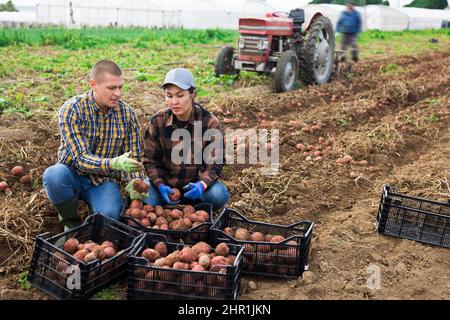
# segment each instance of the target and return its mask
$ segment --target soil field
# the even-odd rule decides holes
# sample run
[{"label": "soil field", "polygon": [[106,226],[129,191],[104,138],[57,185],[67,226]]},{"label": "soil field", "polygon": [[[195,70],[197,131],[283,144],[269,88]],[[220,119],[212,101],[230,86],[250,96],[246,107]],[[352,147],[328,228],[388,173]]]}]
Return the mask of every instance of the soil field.
[{"label": "soil field", "polygon": [[[330,84],[302,88],[289,93],[272,94],[268,83],[200,99],[204,105],[222,120],[224,127],[247,129],[280,129],[280,173],[275,176],[262,175],[257,166],[226,166],[222,178],[232,194],[230,205],[254,220],[287,225],[304,219],[315,222],[309,268],[303,278],[291,280],[243,276],[239,299],[450,299],[450,250],[418,243],[413,241],[379,235],[376,230],[376,219],[383,184],[389,184],[405,194],[444,201],[450,197],[450,48],[437,52],[428,52],[418,55],[385,56],[374,59],[364,59],[352,68],[354,73],[333,78]],[[60,231],[56,215],[43,190],[41,175],[47,167],[55,162],[59,138],[56,112],[51,115],[28,117],[17,114],[0,116],[0,180],[8,180],[13,194],[0,193],[0,265],[0,299],[50,299],[48,295],[37,290],[24,288],[20,273],[28,269],[36,234]],[[138,110],[142,126],[151,114],[162,106],[163,98],[158,88],[137,85],[123,98]],[[33,184],[24,188],[8,173],[16,164],[24,164],[33,177]],[[372,265],[380,268],[381,281],[379,289],[368,289],[368,269]],[[111,288],[115,298],[126,298],[126,283]],[[348,154],[354,160],[344,165],[335,161]],[[251,290],[248,281],[255,281],[257,288]]]}]

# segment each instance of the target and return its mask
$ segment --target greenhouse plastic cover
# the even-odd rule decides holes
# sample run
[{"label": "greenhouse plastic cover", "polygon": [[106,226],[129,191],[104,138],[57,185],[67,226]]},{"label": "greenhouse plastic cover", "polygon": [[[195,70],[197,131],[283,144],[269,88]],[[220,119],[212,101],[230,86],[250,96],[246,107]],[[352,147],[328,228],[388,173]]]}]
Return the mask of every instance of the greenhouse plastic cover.
[{"label": "greenhouse plastic cover", "polygon": [[[237,30],[239,18],[252,16],[261,17],[268,12],[279,11],[286,12],[299,7],[304,7],[307,21],[318,11],[329,17],[335,27],[342,10],[345,10],[345,6],[328,4],[316,5],[308,5],[309,0],[229,0],[225,1],[213,0],[172,0],[168,1],[150,0],[40,0],[37,9],[37,19],[38,23],[64,25],[69,27],[94,26],[112,26],[129,27],[133,26],[146,27],[181,27],[189,29],[224,28]],[[361,14],[363,21],[363,29],[375,29],[393,31],[411,29],[440,28],[443,20],[450,20],[450,11],[412,8],[395,8],[387,6],[369,5],[365,7],[356,7]]]}]

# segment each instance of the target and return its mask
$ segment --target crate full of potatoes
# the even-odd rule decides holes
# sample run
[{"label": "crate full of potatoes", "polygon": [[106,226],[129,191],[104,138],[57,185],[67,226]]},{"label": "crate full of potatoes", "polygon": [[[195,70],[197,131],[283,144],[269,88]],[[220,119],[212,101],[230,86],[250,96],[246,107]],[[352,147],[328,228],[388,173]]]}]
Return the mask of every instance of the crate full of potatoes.
[{"label": "crate full of potatoes", "polygon": [[37,236],[28,278],[32,286],[45,292],[58,299],[85,299],[111,284],[125,278],[127,271],[127,255],[144,234],[122,223],[102,215],[97,214],[88,217],[83,225],[54,236],[47,233]]},{"label": "crate full of potatoes", "polygon": [[231,208],[226,208],[215,221],[211,229],[212,238],[217,242],[225,242],[240,245],[244,247],[243,265],[243,273],[277,277],[294,278],[301,276],[306,269],[307,271],[314,222],[304,221],[289,225],[279,225],[249,220],[243,215],[237,211]]},{"label": "crate full of potatoes", "polygon": [[169,241],[176,242],[182,241],[185,243],[194,243],[200,241],[208,241],[209,230],[212,224],[212,205],[204,203],[198,204],[193,206],[189,205],[157,206],[147,205],[138,200],[134,200],[126,199],[123,213],[122,214],[122,220],[130,226],[144,232],[156,233],[165,235]]},{"label": "crate full of potatoes", "polygon": [[199,242],[190,245],[170,242],[162,235],[148,233],[138,244],[129,255],[128,290],[128,299],[157,300],[161,299],[216,300],[236,300],[240,283],[243,253],[243,248],[237,245],[222,243],[214,243]]}]

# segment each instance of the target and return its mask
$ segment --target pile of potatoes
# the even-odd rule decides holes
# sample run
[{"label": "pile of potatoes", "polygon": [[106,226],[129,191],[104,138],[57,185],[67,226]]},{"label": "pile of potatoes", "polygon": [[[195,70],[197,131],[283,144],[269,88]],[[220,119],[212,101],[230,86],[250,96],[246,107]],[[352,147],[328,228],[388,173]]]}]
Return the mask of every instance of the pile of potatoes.
[{"label": "pile of potatoes", "polygon": [[[150,270],[142,268],[136,272],[140,274],[141,278],[147,279],[140,284],[146,289],[169,292],[174,288],[174,293],[179,289],[184,294],[192,293],[213,296],[218,296],[223,294],[223,289],[226,289],[226,275],[227,271],[226,267],[235,263],[236,256],[231,254],[229,246],[225,243],[220,243],[214,248],[205,242],[199,242],[194,245],[186,245],[180,250],[176,250],[169,253],[167,246],[164,242],[159,242],[152,248],[147,248],[141,252],[141,257],[148,259],[148,266],[152,266],[160,268]],[[195,272],[179,273],[171,270],[189,270]],[[210,272],[209,274],[194,274],[196,272]]]},{"label": "pile of potatoes", "polygon": [[120,260],[114,261],[114,265],[106,261],[116,256],[119,254],[115,245],[110,241],[103,241],[100,245],[90,240],[86,241],[85,243],[81,243],[75,238],[69,238],[64,244],[63,249],[76,260],[70,263],[64,254],[57,252],[54,254],[53,261],[54,267],[48,268],[46,272],[48,278],[56,280],[61,286],[66,286],[69,274],[74,273],[68,269],[72,265],[79,265],[80,262],[88,263],[99,259],[102,263],[98,268],[94,267],[88,276],[90,279],[95,278],[100,282],[108,280],[109,275],[106,271],[111,270],[112,267],[122,264],[126,262],[126,255],[122,255]]},{"label": "pile of potatoes", "polygon": [[117,249],[111,241],[103,241],[100,245],[90,240],[84,243],[80,243],[77,239],[73,238],[69,238],[64,245],[64,250],[71,255],[76,259],[80,261],[88,263],[98,259],[102,261],[109,259],[113,257],[117,254]]},{"label": "pile of potatoes", "polygon": [[[201,210],[196,211],[194,207],[189,205],[184,206],[182,210],[178,209],[166,209],[161,206],[144,205],[140,200],[133,200],[124,214],[127,217],[133,218],[139,221],[143,226],[147,228],[165,230],[184,231],[198,226],[210,220],[208,212]],[[135,228],[139,225],[132,220],[128,220],[127,224]]]},{"label": "pile of potatoes", "polygon": [[[295,272],[295,268],[298,262],[298,245],[297,241],[291,240],[285,243],[287,245],[281,247],[275,244],[285,241],[285,237],[280,235],[264,234],[258,231],[250,233],[247,229],[243,228],[234,229],[226,226],[223,231],[228,235],[233,238],[240,241],[247,241],[244,245],[244,256],[243,260],[244,264],[244,270],[250,271],[254,271],[256,265],[261,272],[275,273],[279,273],[283,274]],[[258,243],[252,244],[247,242],[264,242],[260,244]]]}]

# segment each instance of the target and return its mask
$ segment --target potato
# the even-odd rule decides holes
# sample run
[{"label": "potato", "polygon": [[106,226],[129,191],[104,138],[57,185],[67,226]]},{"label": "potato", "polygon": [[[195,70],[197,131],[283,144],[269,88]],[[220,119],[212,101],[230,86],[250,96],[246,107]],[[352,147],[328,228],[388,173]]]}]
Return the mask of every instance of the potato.
[{"label": "potato", "polygon": [[141,257],[143,257],[147,259],[148,261],[153,262],[161,257],[159,252],[157,250],[148,248],[141,253]]},{"label": "potato", "polygon": [[153,248],[159,252],[161,257],[163,257],[167,256],[168,250],[166,244],[163,242],[158,242]]},{"label": "potato", "polygon": [[146,226],[146,228],[151,226],[151,224],[150,220],[146,218],[142,218],[141,220],[140,218],[140,222],[145,228]]},{"label": "potato", "polygon": [[31,185],[32,183],[32,179],[29,175],[25,175],[20,178],[19,182],[24,185]]},{"label": "potato", "polygon": [[203,223],[203,218],[200,216],[194,213],[189,213],[191,214],[185,214],[184,216],[185,218],[189,218],[192,222],[198,222]]},{"label": "potato", "polygon": [[225,243],[221,243],[217,245],[215,249],[215,253],[220,256],[224,256],[224,257],[228,255],[230,250],[229,249],[228,245]]},{"label": "potato", "polygon": [[190,247],[186,247],[182,249],[180,255],[180,261],[189,263],[194,261],[197,260],[198,256],[196,252],[191,248]]},{"label": "potato", "polygon": [[155,213],[157,216],[158,217],[162,216],[164,212],[164,209],[160,206],[156,206],[155,209]]},{"label": "potato", "polygon": [[178,270],[189,270],[189,264],[187,263],[179,262],[175,262],[173,266],[173,269]]},{"label": "potato", "polygon": [[140,179],[135,179],[134,183],[133,184],[133,189],[139,193],[147,193],[149,189],[149,187],[145,182]]},{"label": "potato", "polygon": [[248,241],[250,239],[250,235],[249,231],[243,228],[240,228],[236,230],[235,234],[235,238],[238,240]]},{"label": "potato", "polygon": [[197,253],[195,254],[200,255],[200,253],[204,253],[209,254],[211,251],[211,246],[205,242],[199,242],[192,246],[192,249]]},{"label": "potato", "polygon": [[78,251],[78,247],[79,243],[77,239],[73,238],[69,238],[64,244],[64,250],[70,254],[73,254],[77,252]]},{"label": "potato", "polygon": [[95,254],[96,254],[98,259],[102,260],[106,258],[106,254],[104,250],[101,246],[97,246],[95,250]]},{"label": "potato", "polygon": [[90,243],[86,243],[84,249],[88,250],[90,252],[94,251],[97,246],[97,244],[93,242],[88,242]]},{"label": "potato", "polygon": [[162,267],[167,265],[167,263],[166,258],[160,258],[156,259],[153,265],[156,267]]},{"label": "potato", "polygon": [[187,227],[183,220],[177,220],[175,221],[174,221],[169,225],[170,229],[177,231],[183,231],[187,230]]},{"label": "potato", "polygon": [[176,219],[181,219],[183,217],[183,213],[182,211],[177,209],[173,209],[173,211],[172,209],[169,216],[173,218],[171,219],[178,220]]},{"label": "potato", "polygon": [[114,257],[116,254],[116,252],[114,248],[112,247],[104,247],[104,250],[103,248],[105,255],[106,259],[108,259]]},{"label": "potato", "polygon": [[154,224],[159,226],[163,224],[168,224],[167,220],[163,217],[161,216],[157,218],[155,222],[156,223]]},{"label": "potato", "polygon": [[143,206],[143,203],[139,200],[133,200],[130,205],[129,208],[132,209],[137,209],[141,210]]},{"label": "potato", "polygon": [[9,187],[6,181],[2,181],[1,183],[0,181],[0,191],[4,191],[9,188]]},{"label": "potato", "polygon": [[205,254],[204,254],[200,256],[198,260],[200,265],[207,271],[210,265],[211,260],[209,256]]},{"label": "potato", "polygon": [[221,256],[216,256],[212,258],[210,262],[210,268],[212,272],[214,270],[212,269],[219,267],[217,266],[221,266],[223,267],[229,264],[229,262],[230,262],[228,258]]},{"label": "potato", "polygon": [[190,229],[191,228],[193,224],[191,220],[188,218],[183,218],[182,221],[183,221],[187,228],[188,229]]},{"label": "potato", "polygon": [[170,209],[164,209],[163,212],[162,216],[166,218],[169,217],[172,210]]},{"label": "potato", "polygon": [[20,166],[16,166],[11,170],[11,174],[18,177],[21,176],[23,176],[25,174],[25,170],[24,167]]},{"label": "potato", "polygon": [[202,266],[203,265],[198,264],[194,265],[191,269],[192,271],[203,272],[207,270]]},{"label": "potato", "polygon": [[140,219],[141,214],[141,210],[136,208],[132,208],[131,210],[130,208],[130,215],[131,217],[136,219]]},{"label": "potato", "polygon": [[234,255],[227,255],[226,258],[229,259],[231,265],[234,264],[235,260],[236,260],[236,256]]},{"label": "potato", "polygon": [[87,263],[91,262],[97,259],[97,256],[95,252],[91,252],[89,253],[85,256],[84,261]]},{"label": "potato", "polygon": [[273,235],[271,234],[266,234],[265,237],[265,241],[267,242],[271,242],[271,240],[273,237]]},{"label": "potato", "polygon": [[281,242],[285,240],[285,238],[283,236],[277,235],[273,237],[270,242],[275,243]]},{"label": "potato", "polygon": [[180,261],[179,252],[180,251],[175,251],[166,256],[166,264],[171,267],[175,264],[175,263]]},{"label": "potato", "polygon": [[140,210],[139,219],[146,218],[147,214],[147,212],[143,210]]},{"label": "potato", "polygon": [[102,241],[101,247],[105,248],[106,247],[110,247],[114,248],[114,244],[110,241],[104,241],[103,243]]},{"label": "potato", "polygon": [[255,232],[251,234],[251,240],[254,241],[259,242],[263,242],[265,239],[264,235],[260,232]]},{"label": "potato", "polygon": [[203,210],[199,210],[195,212],[196,215],[201,217],[201,222],[206,222],[210,220],[210,218],[208,212],[207,212]]},{"label": "potato", "polygon": [[157,216],[154,212],[151,212],[147,214],[147,219],[149,219],[152,225],[153,224],[156,222]]},{"label": "potato", "polygon": [[195,208],[194,207],[190,205],[186,205],[183,209],[183,213],[186,214],[191,214],[195,212]]},{"label": "potato", "polygon": [[142,210],[146,211],[147,213],[154,212],[154,207],[151,205],[144,205],[142,208]]},{"label": "potato", "polygon": [[174,202],[176,202],[180,200],[181,198],[181,194],[180,190],[176,188],[172,188],[173,193],[169,194],[169,199]]},{"label": "potato", "polygon": [[229,227],[226,227],[224,230],[225,233],[231,237],[235,237],[235,234],[233,229]]},{"label": "potato", "polygon": [[80,261],[84,261],[84,260],[86,256],[89,252],[86,250],[79,250],[74,254],[74,258]]},{"label": "potato", "polygon": [[169,225],[167,224],[161,224],[159,227],[160,230],[169,230]]}]

